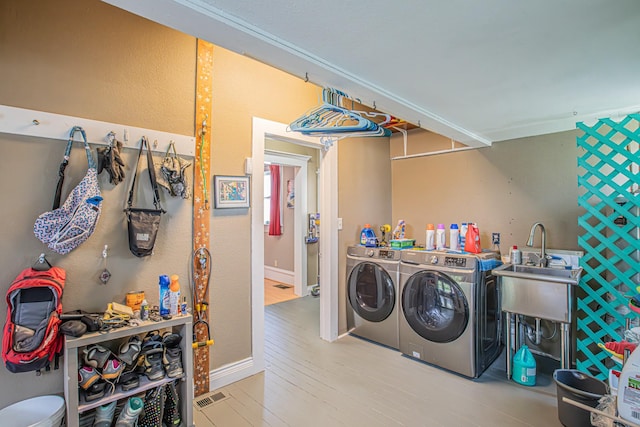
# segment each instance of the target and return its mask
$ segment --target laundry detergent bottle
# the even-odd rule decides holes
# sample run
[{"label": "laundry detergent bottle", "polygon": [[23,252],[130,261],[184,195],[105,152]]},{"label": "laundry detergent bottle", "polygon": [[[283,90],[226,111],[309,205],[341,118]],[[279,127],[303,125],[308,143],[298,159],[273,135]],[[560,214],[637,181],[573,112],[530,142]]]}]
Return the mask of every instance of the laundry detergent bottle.
[{"label": "laundry detergent bottle", "polygon": [[640,423],[640,345],[631,354],[624,365],[618,382],[617,403],[617,407],[619,416],[624,419],[636,423]]},{"label": "laundry detergent bottle", "polygon": [[429,223],[428,225],[427,223],[426,234],[426,244],[425,246],[426,250],[434,250],[435,248],[435,229],[433,224]]},{"label": "laundry detergent bottle", "polygon": [[377,238],[374,232],[369,223],[365,225],[361,232],[360,239],[360,244],[367,247],[377,247]]},{"label": "laundry detergent bottle", "polygon": [[513,364],[512,379],[518,383],[527,386],[535,386],[536,382],[536,362],[534,357],[526,345],[522,345],[513,358]]}]

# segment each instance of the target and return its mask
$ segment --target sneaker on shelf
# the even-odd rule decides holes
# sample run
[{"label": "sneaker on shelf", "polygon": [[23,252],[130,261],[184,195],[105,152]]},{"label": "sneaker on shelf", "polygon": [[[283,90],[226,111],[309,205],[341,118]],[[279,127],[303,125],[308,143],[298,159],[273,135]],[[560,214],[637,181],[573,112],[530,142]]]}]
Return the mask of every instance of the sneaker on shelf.
[{"label": "sneaker on shelf", "polygon": [[85,401],[90,402],[99,399],[105,396],[106,382],[101,380],[96,382],[84,391],[85,397]]},{"label": "sneaker on shelf", "polygon": [[134,364],[137,360],[141,350],[141,339],[137,336],[132,336],[128,341],[122,344],[119,348],[118,358],[127,365],[130,366]]},{"label": "sneaker on shelf", "polygon": [[173,348],[178,347],[182,339],[182,335],[168,331],[162,335],[162,342],[166,349],[167,348]]},{"label": "sneaker on shelf", "polygon": [[93,427],[110,427],[112,424],[115,412],[117,401],[112,402],[98,407],[95,411],[95,416],[93,424]]},{"label": "sneaker on shelf", "polygon": [[138,387],[140,382],[138,373],[134,371],[128,371],[122,373],[118,381],[121,387],[122,391],[128,391],[134,389]]},{"label": "sneaker on shelf", "polygon": [[86,390],[90,387],[100,379],[100,375],[94,367],[88,366],[82,366],[78,371],[78,381],[79,385],[82,389]]},{"label": "sneaker on shelf", "polygon": [[125,364],[115,358],[110,358],[102,370],[102,377],[106,380],[110,380],[117,379],[124,370],[125,368]]},{"label": "sneaker on shelf", "polygon": [[183,369],[181,357],[182,353],[181,348],[177,347],[175,348],[165,348],[163,359],[163,365],[168,377],[171,378],[175,378],[179,377],[183,375]]},{"label": "sneaker on shelf", "polygon": [[115,427],[136,427],[138,418],[144,406],[144,402],[141,398],[137,397],[131,397],[125,404],[116,421]]},{"label": "sneaker on shelf", "polygon": [[83,350],[84,361],[86,365],[96,368],[100,368],[104,367],[108,360],[111,354],[109,350],[98,344],[94,344],[87,347]]},{"label": "sneaker on shelf", "polygon": [[163,361],[164,347],[160,341],[149,341],[143,345],[141,353],[143,357],[143,365],[144,373],[150,381],[161,380],[165,375],[163,367]]},{"label": "sneaker on shelf", "polygon": [[143,339],[143,345],[153,341],[161,342],[162,340],[162,336],[161,336],[159,331],[158,330],[154,330],[148,332]]}]

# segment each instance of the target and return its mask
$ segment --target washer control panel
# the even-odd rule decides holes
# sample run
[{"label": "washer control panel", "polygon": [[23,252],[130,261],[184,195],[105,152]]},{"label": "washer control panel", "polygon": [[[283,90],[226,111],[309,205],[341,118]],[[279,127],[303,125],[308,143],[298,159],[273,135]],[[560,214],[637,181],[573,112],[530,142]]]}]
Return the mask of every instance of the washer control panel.
[{"label": "washer control panel", "polygon": [[466,267],[467,258],[461,257],[454,257],[446,256],[444,259],[444,265],[450,267]]},{"label": "washer control panel", "polygon": [[378,253],[378,258],[383,259],[394,259],[395,256],[394,251],[390,250],[388,250],[380,249]]}]

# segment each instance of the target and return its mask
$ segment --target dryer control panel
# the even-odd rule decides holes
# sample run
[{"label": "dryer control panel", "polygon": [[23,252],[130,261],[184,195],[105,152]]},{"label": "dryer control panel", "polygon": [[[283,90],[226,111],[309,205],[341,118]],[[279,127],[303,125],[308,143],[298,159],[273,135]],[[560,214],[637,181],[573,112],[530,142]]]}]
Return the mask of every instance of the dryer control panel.
[{"label": "dryer control panel", "polygon": [[447,256],[444,260],[444,265],[450,267],[466,267],[467,258],[461,257],[451,257]]}]

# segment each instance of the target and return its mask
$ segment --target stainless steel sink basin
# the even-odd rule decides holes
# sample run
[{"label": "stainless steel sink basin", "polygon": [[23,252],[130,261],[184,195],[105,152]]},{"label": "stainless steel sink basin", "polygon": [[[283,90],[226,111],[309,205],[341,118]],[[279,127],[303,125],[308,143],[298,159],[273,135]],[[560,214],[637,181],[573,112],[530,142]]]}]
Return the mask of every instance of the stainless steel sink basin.
[{"label": "stainless steel sink basin", "polygon": [[500,278],[502,293],[502,310],[523,315],[560,322],[571,323],[574,294],[574,288],[578,283],[582,272],[581,268],[569,270],[556,268],[523,265],[505,264],[493,270],[493,274]]}]

